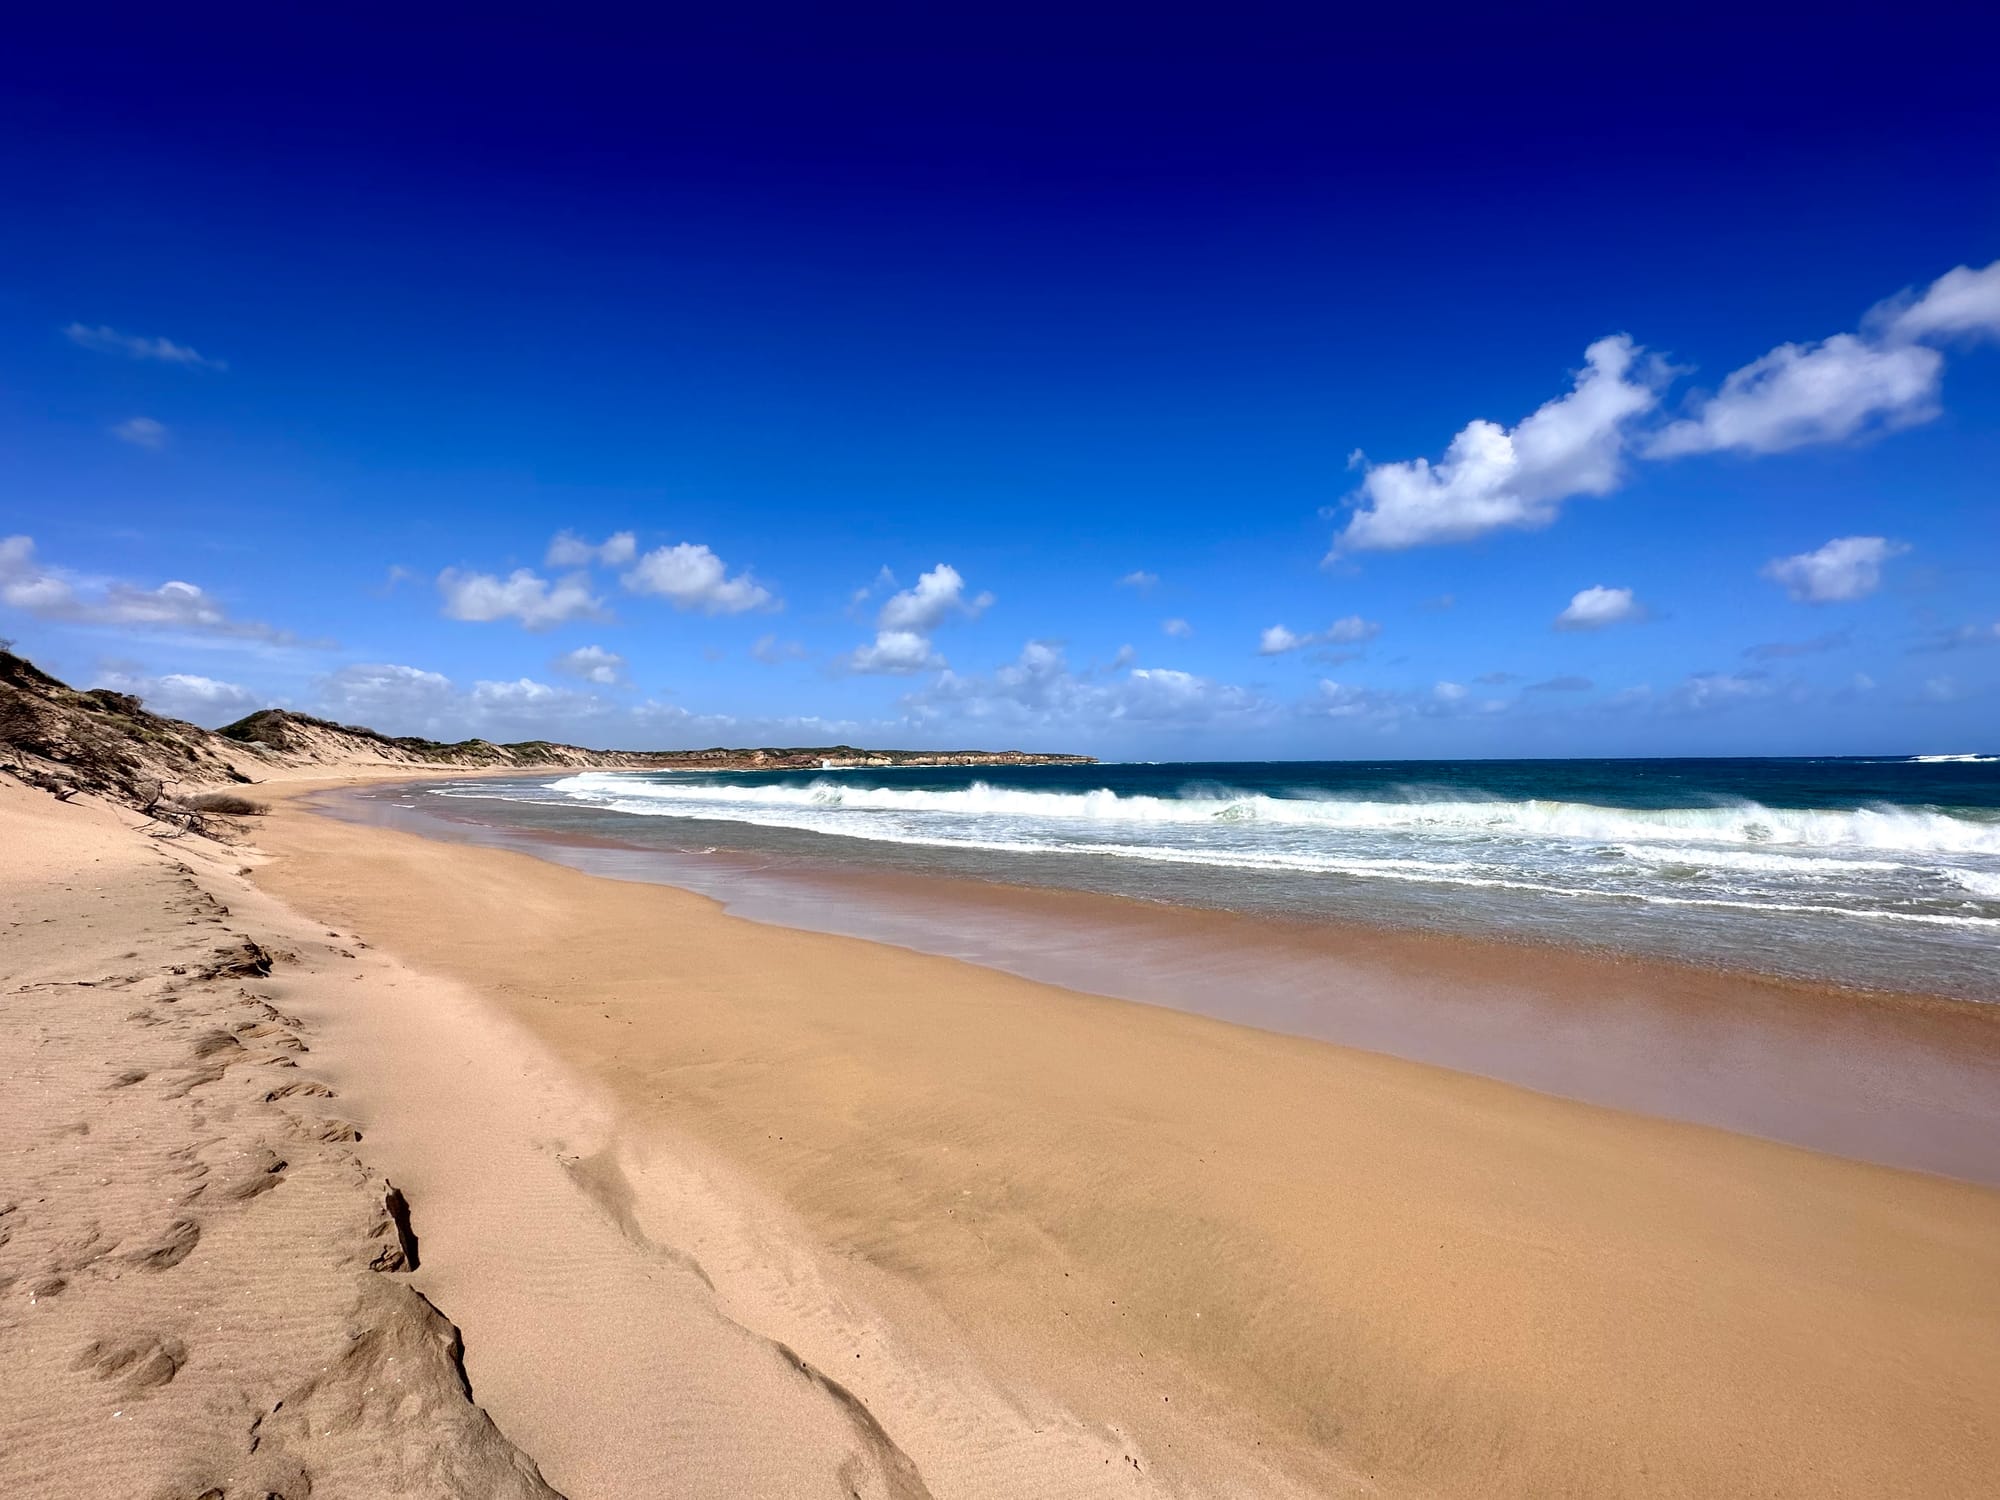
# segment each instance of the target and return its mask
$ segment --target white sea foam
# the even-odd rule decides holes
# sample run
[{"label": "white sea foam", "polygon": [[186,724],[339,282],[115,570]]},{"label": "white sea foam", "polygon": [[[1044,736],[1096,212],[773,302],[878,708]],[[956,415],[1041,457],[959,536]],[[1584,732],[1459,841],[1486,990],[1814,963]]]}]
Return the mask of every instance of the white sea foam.
[{"label": "white sea foam", "polygon": [[1468,841],[1486,838],[1579,841],[1624,845],[1664,843],[1745,848],[2000,856],[2000,823],[1922,808],[1774,809],[1751,803],[1668,809],[1637,809],[1548,800],[1450,799],[1370,800],[1307,796],[1279,797],[1214,788],[1168,798],[1110,792],[1048,792],[996,787],[984,782],[944,791],[841,784],[824,778],[805,785],[724,785],[583,773],[552,784],[564,796],[634,814],[718,819],[868,836],[864,814],[889,814],[927,822],[939,816],[1015,825],[1022,833],[1060,823],[1206,828],[1247,823],[1283,830],[1397,834]]}]

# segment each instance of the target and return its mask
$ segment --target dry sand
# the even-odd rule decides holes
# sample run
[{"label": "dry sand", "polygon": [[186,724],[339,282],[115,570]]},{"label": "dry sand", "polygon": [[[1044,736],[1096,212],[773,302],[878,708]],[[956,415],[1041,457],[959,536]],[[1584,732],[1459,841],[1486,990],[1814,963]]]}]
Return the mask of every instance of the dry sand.
[{"label": "dry sand", "polygon": [[[148,840],[134,815],[0,786],[0,936],[0,1340],[0,1493],[49,1496],[352,1495],[671,1495],[1984,1495],[2000,1465],[2000,1193],[1584,1105],[1410,1063],[1059,989],[939,958],[740,921],[686,892],[600,880],[523,856],[342,825],[284,804],[254,829],[271,862],[197,841]],[[383,1207],[383,1173],[409,1197],[419,1267],[371,1269],[403,1237]],[[268,975],[217,969],[247,939],[278,955]]]}]

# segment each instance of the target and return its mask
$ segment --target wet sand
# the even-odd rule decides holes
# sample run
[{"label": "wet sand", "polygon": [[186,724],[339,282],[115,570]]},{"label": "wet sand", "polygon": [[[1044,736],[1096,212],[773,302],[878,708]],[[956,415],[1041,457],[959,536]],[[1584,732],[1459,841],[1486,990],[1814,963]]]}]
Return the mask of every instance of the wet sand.
[{"label": "wet sand", "polygon": [[[1591,1105],[1413,1062],[1050,985],[884,944],[748,922],[682,890],[594,877],[521,854],[351,826],[286,805],[261,834],[277,858],[256,879],[292,904],[480,997],[605,1095],[621,1211],[670,1242],[700,1222],[659,1162],[709,1160],[779,1206],[823,1252],[830,1282],[911,1347],[948,1350],[1013,1399],[1118,1438],[1102,1459],[1189,1493],[1977,1495],[2000,1464],[2000,1198],[1988,1188]],[[863,1346],[841,1368],[843,1385],[899,1443],[899,1428],[947,1434],[899,1359],[878,1370]],[[1490,959],[1470,949],[1438,967],[1452,985],[1491,985]],[[1978,1020],[1915,1004],[1900,1013],[1933,1040]],[[1537,962],[1533,988],[1561,990],[1567,970]],[[1802,1035],[1821,998],[1792,991]],[[1604,997],[1584,988],[1568,1004],[1585,1017]],[[477,1385],[478,1318],[463,1320]],[[1731,997],[1688,993],[1692,1015]]]},{"label": "wet sand", "polygon": [[2000,1006],[1945,997],[1852,990],[1606,952],[1164,905],[1114,896],[940,877],[925,878],[721,851],[695,855],[597,837],[487,823],[437,799],[338,791],[314,796],[312,806],[340,818],[536,855],[595,875],[695,889],[753,920],[885,942],[1099,995],[1154,1004],[1469,1072],[1577,1100],[1728,1129],[1845,1156],[2000,1185]]}]

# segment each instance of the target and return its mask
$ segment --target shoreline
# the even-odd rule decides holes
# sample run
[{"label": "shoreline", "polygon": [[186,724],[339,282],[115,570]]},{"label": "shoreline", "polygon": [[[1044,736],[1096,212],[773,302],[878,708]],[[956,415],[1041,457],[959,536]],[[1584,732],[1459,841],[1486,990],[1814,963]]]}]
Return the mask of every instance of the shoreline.
[{"label": "shoreline", "polygon": [[[689,1140],[772,1197],[888,1307],[929,1307],[1005,1389],[1035,1389],[1202,1491],[1234,1473],[1216,1455],[1257,1453],[1320,1493],[1368,1484],[1390,1493],[1970,1493],[2000,1458],[2000,1196],[1985,1189],[1569,1101],[1365,1052],[1066,990],[874,943],[753,924],[689,893],[590,877],[528,856],[343,825],[291,804],[269,820],[260,886],[482,996],[613,1099],[627,1141]],[[846,1384],[892,1434],[917,1415],[865,1375]],[[624,1174],[643,1223],[677,1219],[642,1171]]]},{"label": "shoreline", "polygon": [[1319,922],[949,876],[919,878],[871,869],[800,868],[739,854],[681,855],[612,838],[488,823],[455,808],[406,810],[335,787],[315,789],[305,800],[326,815],[481,846],[516,850],[600,877],[698,891],[750,921],[895,945],[1090,994],[1135,1001],[1449,1068],[1588,1103],[1727,1129],[1863,1160],[2000,1185],[2000,1006],[1958,997],[1846,987],[1611,950],[1346,922]]}]

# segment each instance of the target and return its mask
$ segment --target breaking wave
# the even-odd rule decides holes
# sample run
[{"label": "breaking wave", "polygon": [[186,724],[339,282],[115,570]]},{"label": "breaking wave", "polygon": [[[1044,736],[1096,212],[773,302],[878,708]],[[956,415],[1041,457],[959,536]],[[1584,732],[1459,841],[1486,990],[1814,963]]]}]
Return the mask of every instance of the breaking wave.
[{"label": "breaking wave", "polygon": [[1399,835],[1426,841],[1529,840],[1628,846],[1682,844],[1714,849],[2000,856],[2000,820],[1927,808],[1884,805],[1852,809],[1772,808],[1753,803],[1662,809],[1613,807],[1579,802],[1452,797],[1370,800],[1308,795],[1281,797],[1217,787],[1189,787],[1176,797],[1124,794],[1105,789],[1077,792],[1036,791],[977,782],[961,789],[935,790],[844,784],[827,777],[807,784],[734,785],[585,773],[554,782],[552,789],[574,800],[629,814],[732,821],[870,837],[871,825],[902,836],[929,825],[941,841],[965,842],[951,833],[976,826],[988,846],[1005,829],[1018,835],[1022,848],[1046,847],[1048,833],[1078,827],[1221,831],[1240,824],[1287,834]]}]

